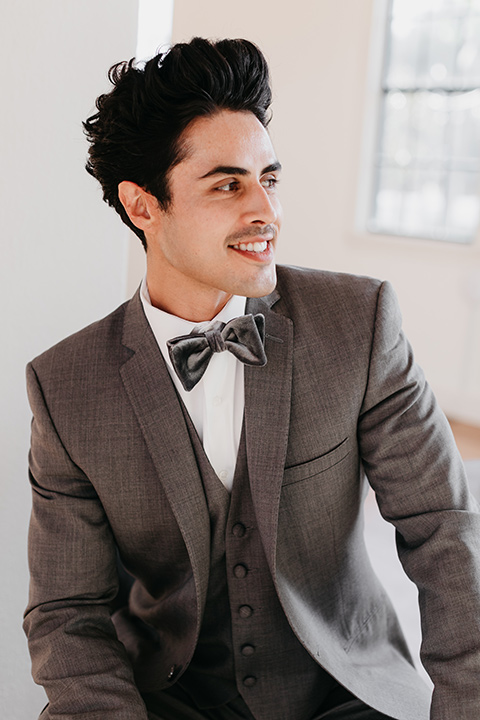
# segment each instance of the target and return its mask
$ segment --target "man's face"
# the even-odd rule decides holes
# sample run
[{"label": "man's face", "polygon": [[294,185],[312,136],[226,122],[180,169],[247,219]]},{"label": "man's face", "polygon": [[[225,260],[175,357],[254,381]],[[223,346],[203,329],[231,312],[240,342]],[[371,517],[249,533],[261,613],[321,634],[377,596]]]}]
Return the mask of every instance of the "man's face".
[{"label": "man's face", "polygon": [[217,313],[233,294],[254,297],[266,295],[274,289],[276,281],[274,251],[281,222],[281,209],[276,186],[280,168],[267,131],[251,112],[221,111],[213,117],[195,119],[183,133],[182,140],[187,150],[185,158],[170,171],[169,180],[172,202],[167,211],[156,210],[147,239],[147,280],[152,302],[167,311],[195,321]]}]

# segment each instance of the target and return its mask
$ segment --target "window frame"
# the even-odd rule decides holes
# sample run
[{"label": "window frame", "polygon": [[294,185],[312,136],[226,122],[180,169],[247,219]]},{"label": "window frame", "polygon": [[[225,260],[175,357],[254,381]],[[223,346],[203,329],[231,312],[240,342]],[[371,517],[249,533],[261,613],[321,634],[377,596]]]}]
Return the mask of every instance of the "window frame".
[{"label": "window frame", "polygon": [[[369,233],[376,236],[389,236],[441,242],[464,246],[474,244],[480,233],[480,162],[478,171],[473,171],[477,178],[478,217],[475,228],[469,233],[459,233],[458,229],[449,228],[445,219],[441,227],[432,225],[431,232],[425,232],[424,227],[411,231],[407,230],[404,219],[400,213],[397,229],[378,220],[377,200],[380,187],[382,170],[388,169],[388,162],[382,162],[382,152],[386,123],[386,106],[390,93],[400,92],[413,98],[418,97],[420,93],[434,93],[446,96],[461,95],[466,97],[469,93],[477,93],[480,99],[480,85],[469,87],[455,88],[440,84],[422,87],[418,82],[415,88],[391,84],[388,79],[393,41],[391,30],[395,0],[389,0],[385,3],[380,0],[374,5],[374,15],[372,25],[372,35],[374,39],[370,46],[369,94],[375,98],[375,115],[370,111],[367,115],[367,122],[371,129],[364,141],[364,158],[368,154],[368,182],[359,189],[360,200],[363,204],[363,228]],[[442,184],[446,201],[442,210],[446,219],[451,208],[449,204],[450,187],[453,175],[452,162],[455,158],[453,153],[447,156],[440,153],[438,176],[443,175]],[[412,133],[413,122],[409,117],[407,128]],[[400,173],[403,168],[390,165],[392,169]],[[419,172],[418,166],[410,169],[410,173]],[[401,191],[400,202],[404,203],[405,194]],[[453,124],[449,116],[449,131]],[[360,215],[357,211],[357,222]],[[376,41],[380,34],[380,41]]]}]

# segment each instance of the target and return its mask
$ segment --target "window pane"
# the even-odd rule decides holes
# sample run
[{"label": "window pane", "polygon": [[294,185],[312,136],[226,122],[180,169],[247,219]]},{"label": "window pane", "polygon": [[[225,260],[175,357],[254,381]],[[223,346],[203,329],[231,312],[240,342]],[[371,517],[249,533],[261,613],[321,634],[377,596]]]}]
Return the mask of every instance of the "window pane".
[{"label": "window pane", "polygon": [[431,236],[435,237],[442,232],[445,218],[446,206],[445,174],[439,171],[432,171],[418,168],[411,171],[405,179],[406,189],[404,195],[404,210],[402,218],[402,227],[407,235]]},{"label": "window pane", "polygon": [[412,115],[412,133],[416,139],[416,144],[412,151],[417,164],[424,167],[434,166],[438,169],[443,168],[445,162],[450,155],[449,115],[445,100],[445,96],[439,93],[427,92],[412,93],[411,101],[414,108]]},{"label": "window pane", "polygon": [[411,4],[403,0],[392,15],[385,81],[385,87],[390,88],[425,88],[468,89],[480,85],[480,9],[472,9],[470,3],[457,0],[451,4],[445,1],[434,8],[435,12],[428,8],[429,2]]},{"label": "window pane", "polygon": [[463,20],[461,39],[456,56],[456,64],[452,80],[454,87],[460,88],[464,87],[471,88],[480,86],[480,17],[477,13],[476,15],[468,16]]},{"label": "window pane", "polygon": [[385,84],[387,88],[410,88],[417,85],[418,66],[422,48],[425,44],[424,26],[408,18],[401,18],[397,20],[393,19],[391,27],[391,36],[389,48],[389,53]]},{"label": "window pane", "polygon": [[403,165],[408,164],[408,159],[402,158],[408,152],[411,156],[410,133],[410,121],[411,105],[407,94],[398,91],[388,93],[385,103],[384,126],[382,139],[380,147],[380,162],[386,162],[390,164],[398,164]]},{"label": "window pane", "polygon": [[451,16],[457,14],[463,14],[480,10],[480,0],[393,0],[392,5],[392,16],[396,18],[403,18],[418,19],[430,15],[434,15],[439,16],[447,14]]},{"label": "window pane", "polygon": [[392,16],[396,18],[402,18],[417,19],[431,13],[432,11],[441,9],[445,4],[445,0],[393,0],[392,5]]},{"label": "window pane", "polygon": [[468,173],[454,172],[450,174],[448,189],[449,193],[448,213],[446,219],[446,229],[450,237],[470,237],[475,231],[478,225],[480,218],[480,175],[477,173]]},{"label": "window pane", "polygon": [[443,17],[445,18],[432,19],[425,28],[425,34],[429,36],[428,49],[425,53],[425,63],[418,83],[420,87],[432,88],[445,87],[449,88],[453,86],[453,80],[456,67],[456,58],[461,42],[461,37],[463,26],[460,20],[454,17]]},{"label": "window pane", "polygon": [[480,167],[480,90],[463,95],[454,95],[451,99],[451,109],[450,113],[452,128],[452,164],[455,169],[478,171]]},{"label": "window pane", "polygon": [[396,168],[384,167],[379,169],[379,189],[375,196],[375,205],[373,213],[373,218],[370,224],[370,229],[378,231],[383,231],[399,233],[401,228],[400,223],[402,204],[403,180],[403,173]]}]

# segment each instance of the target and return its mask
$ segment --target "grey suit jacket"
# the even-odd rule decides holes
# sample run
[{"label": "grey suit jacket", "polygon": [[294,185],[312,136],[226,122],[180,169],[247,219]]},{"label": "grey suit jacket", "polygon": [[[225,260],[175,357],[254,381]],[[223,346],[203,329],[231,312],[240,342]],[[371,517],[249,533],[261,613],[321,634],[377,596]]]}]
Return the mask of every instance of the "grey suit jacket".
[{"label": "grey suit jacket", "polygon": [[[431,716],[436,720],[471,720],[480,710],[480,517],[466,487],[463,469],[448,427],[401,332],[399,312],[390,286],[370,279],[325,272],[279,267],[278,288],[270,297],[248,301],[248,310],[265,314],[267,366],[245,369],[245,427],[250,481],[257,518],[274,583],[291,626],[313,657],[356,696],[393,718],[419,720],[429,717],[429,697],[411,662],[389,600],[371,568],[364,546],[362,504],[367,488],[365,473],[376,493],[382,514],[396,526],[399,554],[408,575],[418,585],[423,624],[423,660],[435,684]],[[137,295],[110,316],[72,336],[34,360],[28,367],[29,395],[34,416],[30,462],[33,502],[30,538],[31,594],[25,620],[36,681],[45,686],[50,702],[42,718],[147,720],[140,691],[164,688],[181,675],[194,651],[207,590],[209,562],[209,519],[201,481],[179,401]],[[117,555],[135,581],[130,591],[128,608],[118,609]]]}]

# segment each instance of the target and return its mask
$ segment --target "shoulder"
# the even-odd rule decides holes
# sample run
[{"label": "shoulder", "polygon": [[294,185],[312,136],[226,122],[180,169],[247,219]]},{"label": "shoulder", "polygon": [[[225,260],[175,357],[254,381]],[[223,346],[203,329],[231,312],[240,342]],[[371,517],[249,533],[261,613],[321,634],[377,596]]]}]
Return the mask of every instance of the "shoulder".
[{"label": "shoulder", "polygon": [[309,345],[321,342],[323,348],[327,348],[338,357],[345,355],[350,347],[352,353],[369,355],[375,335],[380,331],[392,338],[396,337],[401,327],[401,316],[395,294],[389,282],[365,276],[286,266],[278,266],[278,280],[273,311],[289,318],[293,321],[297,343]]},{"label": "shoulder", "polygon": [[50,377],[52,382],[73,377],[79,379],[88,373],[95,374],[97,368],[121,363],[127,351],[122,342],[126,314],[141,316],[143,312],[139,299],[135,296],[130,300],[123,304],[110,314],[64,339],[32,360],[27,367],[27,376],[33,372],[48,384]]},{"label": "shoulder", "polygon": [[364,320],[370,324],[375,316],[379,300],[385,295],[394,298],[394,293],[389,283],[372,277],[290,266],[279,265],[277,269],[278,279],[277,290],[283,311],[294,319],[304,315],[317,318],[328,317],[333,320],[345,319],[353,316],[357,322]]},{"label": "shoulder", "polygon": [[282,297],[286,294],[293,298],[304,297],[305,293],[323,296],[330,294],[346,296],[375,296],[382,284],[381,280],[371,277],[302,267],[282,265],[277,265],[278,283],[277,287]]}]

